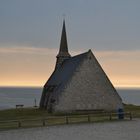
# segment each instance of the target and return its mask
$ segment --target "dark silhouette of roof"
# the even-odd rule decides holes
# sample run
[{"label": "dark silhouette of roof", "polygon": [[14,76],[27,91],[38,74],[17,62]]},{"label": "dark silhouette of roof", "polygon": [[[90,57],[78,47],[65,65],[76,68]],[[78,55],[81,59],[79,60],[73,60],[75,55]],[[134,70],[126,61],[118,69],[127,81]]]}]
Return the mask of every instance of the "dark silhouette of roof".
[{"label": "dark silhouette of roof", "polygon": [[85,57],[86,57],[88,52],[84,52],[86,53],[83,53],[79,55],[77,55],[66,60],[62,63],[61,67],[60,67],[53,72],[50,78],[46,84],[47,85],[56,85],[64,83],[71,77],[76,68]]}]

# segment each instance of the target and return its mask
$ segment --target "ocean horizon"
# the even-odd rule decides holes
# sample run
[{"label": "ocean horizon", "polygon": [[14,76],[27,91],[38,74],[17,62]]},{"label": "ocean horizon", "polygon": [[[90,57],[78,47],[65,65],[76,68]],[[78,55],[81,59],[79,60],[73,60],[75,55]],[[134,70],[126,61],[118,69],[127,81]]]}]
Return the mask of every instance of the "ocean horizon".
[{"label": "ocean horizon", "polygon": [[[36,101],[36,105],[39,106],[39,102],[40,100],[43,87],[0,87],[0,110],[5,109],[15,108],[15,106],[19,104],[23,104],[25,108],[26,107],[33,107],[35,104]],[[123,101],[123,103],[129,104],[140,105],[140,88],[116,88],[116,89],[118,93],[121,97]]]}]

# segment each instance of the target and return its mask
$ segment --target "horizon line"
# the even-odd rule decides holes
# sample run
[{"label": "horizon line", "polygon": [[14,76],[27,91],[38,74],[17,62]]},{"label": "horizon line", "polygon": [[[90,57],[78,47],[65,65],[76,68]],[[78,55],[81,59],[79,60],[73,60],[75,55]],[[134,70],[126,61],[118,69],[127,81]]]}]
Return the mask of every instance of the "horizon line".
[{"label": "horizon line", "polygon": [[[38,86],[40,85],[0,85],[0,88],[43,88],[44,85],[40,86],[42,85]],[[115,87],[114,85],[114,88],[119,89],[140,89],[140,86],[133,86],[123,85],[119,85],[121,86],[116,85]]]}]

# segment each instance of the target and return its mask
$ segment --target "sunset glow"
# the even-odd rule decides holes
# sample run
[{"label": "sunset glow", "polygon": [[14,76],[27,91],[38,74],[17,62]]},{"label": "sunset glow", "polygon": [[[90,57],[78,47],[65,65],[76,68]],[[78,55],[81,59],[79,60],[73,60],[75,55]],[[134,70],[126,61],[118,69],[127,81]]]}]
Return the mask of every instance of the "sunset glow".
[{"label": "sunset glow", "polygon": [[[0,59],[0,66],[1,64],[0,75],[0,86],[37,86],[42,87],[49,77],[53,71],[54,69],[56,59],[57,49],[42,48],[26,47],[22,47],[18,48],[15,47],[11,48],[0,48],[0,58],[2,57],[3,59]],[[108,51],[93,51],[99,62],[102,66],[109,78],[116,87],[140,87],[140,78],[139,80],[140,74],[139,72],[140,68],[139,61],[136,60],[140,60],[140,52],[136,51],[131,52],[127,51],[120,51],[116,52]],[[75,55],[80,53],[80,51],[72,51],[72,54]],[[4,59],[4,63],[3,62]]]},{"label": "sunset glow", "polygon": [[63,13],[65,13],[66,28],[68,45],[69,51],[72,56],[85,52],[91,49],[94,54],[114,86],[119,87],[140,87],[140,27],[139,29],[140,21],[140,1],[124,1],[120,0],[114,1],[106,0],[89,0],[67,1],[63,0],[55,1],[50,0],[44,1],[33,0],[27,1],[11,0],[13,1],[0,1],[0,77],[0,86],[43,86],[50,76],[54,69],[56,61],[56,57],[59,48],[63,19]]}]

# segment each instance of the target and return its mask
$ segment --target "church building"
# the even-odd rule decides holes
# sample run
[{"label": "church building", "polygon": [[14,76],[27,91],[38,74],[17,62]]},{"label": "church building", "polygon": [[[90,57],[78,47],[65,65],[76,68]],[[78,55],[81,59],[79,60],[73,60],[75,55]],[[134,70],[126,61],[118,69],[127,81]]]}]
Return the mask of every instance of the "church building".
[{"label": "church building", "polygon": [[45,84],[43,89],[41,98],[40,103],[40,108],[42,108],[46,109],[50,112],[64,112],[68,113],[78,111],[92,111],[96,110],[113,111],[120,109],[118,108],[123,108],[123,105],[122,100],[114,87],[95,57],[91,50],[75,56],[71,56],[69,53],[68,48],[66,32],[65,21],[63,21],[63,25],[59,52],[57,56],[56,65],[54,71],[48,80]]}]

